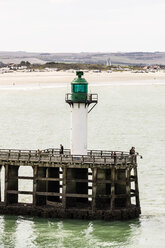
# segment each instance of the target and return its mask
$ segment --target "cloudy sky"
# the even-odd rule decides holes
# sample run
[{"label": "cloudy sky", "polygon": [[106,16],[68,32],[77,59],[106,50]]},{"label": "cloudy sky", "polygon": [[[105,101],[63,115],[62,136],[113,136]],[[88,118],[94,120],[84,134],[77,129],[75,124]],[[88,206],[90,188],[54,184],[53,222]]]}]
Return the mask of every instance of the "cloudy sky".
[{"label": "cloudy sky", "polygon": [[0,51],[22,51],[45,52],[115,52],[120,51],[124,52],[135,51],[165,51],[165,33],[164,29],[165,19],[165,0],[76,0],[0,0]]}]

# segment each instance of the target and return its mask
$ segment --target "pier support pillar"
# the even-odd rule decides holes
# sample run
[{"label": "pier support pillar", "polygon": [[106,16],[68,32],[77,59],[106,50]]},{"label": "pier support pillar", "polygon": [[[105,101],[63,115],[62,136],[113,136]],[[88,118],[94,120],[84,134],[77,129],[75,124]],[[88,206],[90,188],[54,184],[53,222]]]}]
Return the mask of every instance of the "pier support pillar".
[{"label": "pier support pillar", "polygon": [[127,168],[126,171],[126,191],[127,197],[126,204],[127,208],[129,208],[131,204],[131,189],[130,174],[130,168]]},{"label": "pier support pillar", "polygon": [[37,195],[36,197],[37,185],[37,171],[38,167],[36,165],[34,166],[33,167],[33,178],[34,176],[33,183],[33,206],[36,206],[36,199]]},{"label": "pier support pillar", "polygon": [[110,185],[111,170],[109,169],[104,169],[98,168],[97,171],[97,182],[96,199],[96,208],[101,210],[104,209],[109,209],[110,205],[110,200],[111,184]]},{"label": "pier support pillar", "polygon": [[[116,170],[117,174],[117,182],[115,184],[115,195],[118,196],[122,195],[126,195],[126,173],[126,169],[118,169]],[[117,198],[115,200],[115,208],[125,208],[126,206],[126,196],[125,197]]]},{"label": "pier support pillar", "polygon": [[[60,177],[58,176],[60,175],[59,172],[59,168],[47,168],[47,178],[57,179],[57,181],[50,181],[52,180],[47,181],[47,192],[61,193],[60,192],[60,185],[59,181],[58,181]],[[59,202],[60,198],[59,196],[48,196],[47,199],[48,203],[50,201],[55,202]]]},{"label": "pier support pillar", "polygon": [[66,209],[66,183],[67,173],[67,169],[65,168],[61,169],[63,170],[63,178],[62,193],[62,203],[63,209]]},{"label": "pier support pillar", "polygon": [[115,207],[115,183],[116,173],[115,175],[116,171],[114,167],[111,169],[111,195],[110,208],[111,212]]},{"label": "pier support pillar", "polygon": [[46,168],[44,167],[38,167],[37,170],[37,176],[36,191],[36,205],[40,206],[42,205],[46,205],[46,196],[47,195],[42,195],[42,193],[44,194],[46,191],[46,180],[42,180],[42,179],[46,179]]},{"label": "pier support pillar", "polygon": [[0,164],[0,203],[1,201],[1,172],[2,166]]},{"label": "pier support pillar", "polygon": [[137,167],[134,168],[135,183],[135,188],[136,202],[136,206],[139,207],[140,207],[139,193],[138,184],[138,180]]},{"label": "pier support pillar", "polygon": [[8,204],[13,204],[18,203],[18,172],[19,166],[13,166],[5,165],[5,202],[8,206]]},{"label": "pier support pillar", "polygon": [[68,208],[71,207],[83,208],[88,202],[88,197],[86,198],[82,198],[81,195],[88,195],[88,169],[82,168],[84,169],[79,168],[73,169],[68,168],[70,169],[67,169],[67,184],[66,193],[69,194],[80,194],[80,197],[67,197],[66,203]]},{"label": "pier support pillar", "polygon": [[92,173],[92,179],[93,183],[92,184],[92,212],[95,212],[96,208],[96,201],[97,187],[97,168],[93,168]]}]

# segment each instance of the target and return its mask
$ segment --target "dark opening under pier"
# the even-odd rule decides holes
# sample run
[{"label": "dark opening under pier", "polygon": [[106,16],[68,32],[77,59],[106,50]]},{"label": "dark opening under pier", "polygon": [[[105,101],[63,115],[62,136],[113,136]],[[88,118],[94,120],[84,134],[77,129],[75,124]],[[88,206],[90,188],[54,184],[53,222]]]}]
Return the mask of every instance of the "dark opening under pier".
[{"label": "dark opening under pier", "polygon": [[[64,150],[64,154],[60,155],[59,149],[47,149],[42,151],[36,150],[0,150],[0,171],[4,170],[4,185],[0,184],[1,188],[2,198],[0,194],[0,214],[17,214],[37,216],[47,217],[70,218],[93,219],[115,220],[135,218],[139,216],[140,210],[137,169],[137,155],[130,156],[128,152],[90,150],[86,156],[74,156],[70,154],[70,150]],[[25,175],[21,177],[19,171],[22,166],[27,168],[31,168],[32,172],[32,176]],[[31,183],[32,187],[31,191],[25,190],[20,190],[19,184],[24,181],[27,185]],[[19,195],[31,195],[31,203],[19,200]]]}]

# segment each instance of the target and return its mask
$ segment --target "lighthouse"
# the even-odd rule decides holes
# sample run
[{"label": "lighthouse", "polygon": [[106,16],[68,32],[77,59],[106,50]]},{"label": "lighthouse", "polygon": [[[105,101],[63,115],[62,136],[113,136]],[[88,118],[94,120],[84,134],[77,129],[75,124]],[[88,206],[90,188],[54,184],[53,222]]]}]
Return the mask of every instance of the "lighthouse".
[{"label": "lighthouse", "polygon": [[[71,93],[66,94],[66,99],[65,97],[66,102],[70,105],[71,111],[71,154],[74,155],[87,155],[87,135],[88,117],[88,113],[94,108],[98,101],[98,95],[96,94],[89,94],[88,91],[88,85],[87,81],[83,78],[82,79],[83,73],[83,71],[78,71],[76,72],[77,78],[75,78],[71,84]],[[93,105],[91,108],[89,107],[92,103]]]}]

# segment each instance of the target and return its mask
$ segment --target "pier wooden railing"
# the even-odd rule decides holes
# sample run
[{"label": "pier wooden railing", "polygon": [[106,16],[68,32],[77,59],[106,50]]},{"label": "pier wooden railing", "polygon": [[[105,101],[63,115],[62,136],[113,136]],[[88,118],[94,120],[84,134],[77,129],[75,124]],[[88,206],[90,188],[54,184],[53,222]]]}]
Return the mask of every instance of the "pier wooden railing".
[{"label": "pier wooden railing", "polygon": [[11,149],[7,150],[5,149],[1,149],[0,152],[0,160],[1,162],[6,161],[12,161],[29,162],[38,163],[36,162],[44,163],[48,163],[69,164],[86,164],[91,165],[95,164],[102,165],[121,165],[136,164],[136,157],[137,155],[130,156],[128,152],[112,151],[90,150],[88,151],[88,155],[72,155],[70,154],[70,150],[64,150],[64,154],[60,156],[60,150],[58,149],[35,150],[21,150]]}]

